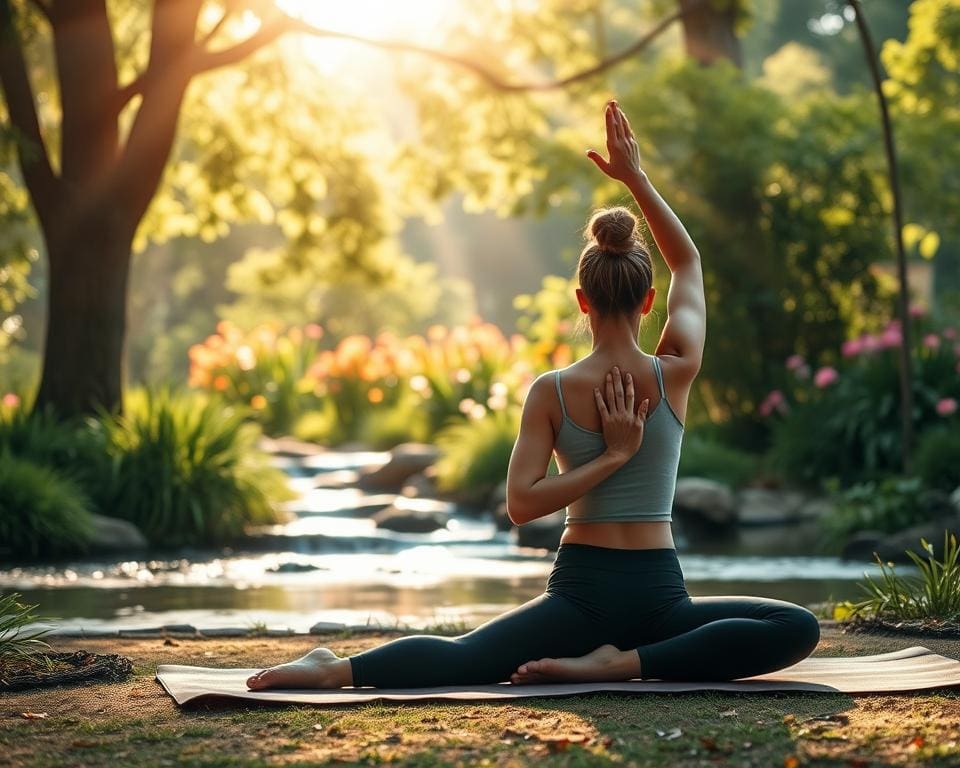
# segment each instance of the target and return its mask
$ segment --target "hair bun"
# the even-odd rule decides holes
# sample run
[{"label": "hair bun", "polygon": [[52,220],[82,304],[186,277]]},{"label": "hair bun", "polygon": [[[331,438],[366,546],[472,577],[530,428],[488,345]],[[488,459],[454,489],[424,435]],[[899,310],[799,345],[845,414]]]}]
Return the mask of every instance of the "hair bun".
[{"label": "hair bun", "polygon": [[608,252],[623,253],[630,251],[636,241],[637,218],[626,208],[618,205],[618,207],[599,210],[592,216],[588,225],[588,231],[601,250]]}]

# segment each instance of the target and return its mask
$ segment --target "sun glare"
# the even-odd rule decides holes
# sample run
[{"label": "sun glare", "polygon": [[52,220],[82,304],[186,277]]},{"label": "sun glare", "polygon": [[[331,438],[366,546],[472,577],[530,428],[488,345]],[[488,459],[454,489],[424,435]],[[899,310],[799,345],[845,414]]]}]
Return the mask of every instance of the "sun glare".
[{"label": "sun glare", "polygon": [[[447,0],[352,0],[346,2],[332,3],[313,0],[278,0],[278,5],[286,12],[319,28],[362,36],[367,38],[399,40],[424,45],[437,45],[442,38],[444,28],[455,18],[460,4]],[[304,52],[319,67],[326,70],[336,69],[345,64],[358,61],[360,56],[370,53],[357,43],[316,36],[303,35],[301,41]]]}]

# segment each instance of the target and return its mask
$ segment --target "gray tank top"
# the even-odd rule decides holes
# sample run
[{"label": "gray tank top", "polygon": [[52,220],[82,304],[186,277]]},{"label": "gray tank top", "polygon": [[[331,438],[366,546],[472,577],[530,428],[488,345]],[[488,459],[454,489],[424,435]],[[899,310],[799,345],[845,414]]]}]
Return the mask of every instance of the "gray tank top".
[{"label": "gray tank top", "polygon": [[[684,428],[666,398],[659,358],[652,356],[661,399],[648,414],[643,441],[637,453],[612,474],[566,508],[566,523],[658,521],[670,521]],[[602,454],[606,447],[602,433],[580,427],[567,415],[560,383],[561,370],[556,370],[555,379],[563,417],[555,443],[555,452],[566,468],[572,468],[582,465]]]}]

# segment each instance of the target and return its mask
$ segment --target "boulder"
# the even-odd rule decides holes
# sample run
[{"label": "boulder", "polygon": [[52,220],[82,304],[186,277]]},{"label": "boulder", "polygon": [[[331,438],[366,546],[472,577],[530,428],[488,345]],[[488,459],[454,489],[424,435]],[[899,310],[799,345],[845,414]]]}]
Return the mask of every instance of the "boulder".
[{"label": "boulder", "polygon": [[494,509],[492,513],[494,522],[498,531],[508,531],[512,529],[514,525],[510,519],[508,514],[506,501],[502,501]]},{"label": "boulder", "polygon": [[739,522],[744,525],[771,525],[797,522],[800,518],[799,512],[806,499],[803,494],[795,491],[759,488],[748,488],[740,491],[735,498]]},{"label": "boulder", "polygon": [[408,497],[420,497],[435,498],[437,494],[435,479],[425,471],[414,474],[408,478],[401,489],[401,494]]},{"label": "boulder", "polygon": [[881,559],[885,561],[902,562],[910,562],[910,558],[905,553],[908,549],[925,559],[929,555],[921,546],[919,539],[923,538],[933,546],[935,556],[940,559],[943,555],[943,547],[945,530],[951,532],[960,538],[960,516],[950,515],[928,522],[915,525],[886,536],[878,544],[876,550]]},{"label": "boulder", "polygon": [[565,510],[559,510],[549,515],[529,522],[516,528],[517,546],[545,549],[552,551],[558,550],[560,541],[564,528]]},{"label": "boulder", "polygon": [[319,621],[309,628],[309,634],[313,635],[330,633],[335,632],[342,632],[346,630],[346,624],[337,622],[333,622]]},{"label": "boulder", "polygon": [[439,453],[438,449],[431,444],[411,443],[397,445],[391,452],[390,459],[384,464],[372,470],[362,472],[358,480],[358,487],[368,490],[386,490],[399,491],[406,481],[412,476],[423,471],[437,460]]},{"label": "boulder", "polygon": [[730,488],[724,484],[709,479],[693,477],[678,478],[673,505],[674,513],[679,517],[692,516],[703,522],[713,525],[725,526],[737,521],[733,494]]},{"label": "boulder", "polygon": [[131,522],[119,519],[96,514],[92,514],[92,534],[88,545],[91,550],[102,552],[124,552],[134,550],[142,550],[148,548],[148,541],[142,532]]},{"label": "boulder", "polygon": [[445,528],[448,522],[451,505],[444,502],[425,499],[414,499],[401,496],[397,498],[393,504],[378,512],[372,517],[378,528],[404,533],[426,533]]},{"label": "boulder", "polygon": [[874,552],[878,551],[879,544],[886,536],[885,532],[874,530],[862,530],[853,533],[844,544],[840,555],[842,559],[847,560],[874,561]]},{"label": "boulder", "polygon": [[326,447],[320,444],[302,441],[292,437],[282,437],[276,438],[262,437],[260,441],[260,448],[266,452],[281,456],[292,458],[297,458],[316,455],[328,451]]}]

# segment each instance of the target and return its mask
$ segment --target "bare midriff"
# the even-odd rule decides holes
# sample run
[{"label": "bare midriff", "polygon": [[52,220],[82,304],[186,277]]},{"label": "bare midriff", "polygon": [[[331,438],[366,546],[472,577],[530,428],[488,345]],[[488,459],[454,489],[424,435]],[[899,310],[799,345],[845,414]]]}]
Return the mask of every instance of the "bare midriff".
[{"label": "bare midriff", "polygon": [[640,522],[611,522],[573,523],[566,526],[561,538],[561,543],[576,543],[618,549],[648,549],[675,548],[672,532],[671,523],[667,521],[642,521]]}]

